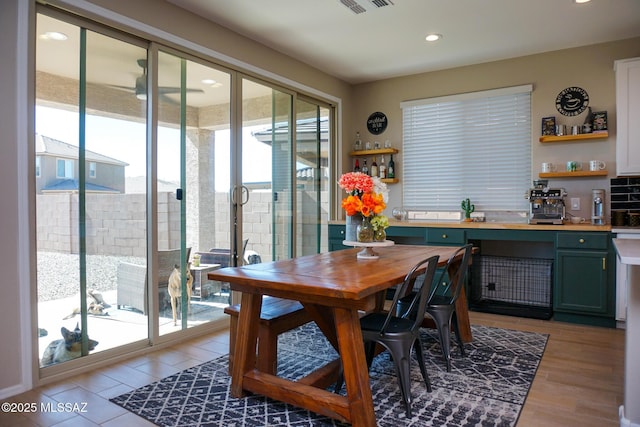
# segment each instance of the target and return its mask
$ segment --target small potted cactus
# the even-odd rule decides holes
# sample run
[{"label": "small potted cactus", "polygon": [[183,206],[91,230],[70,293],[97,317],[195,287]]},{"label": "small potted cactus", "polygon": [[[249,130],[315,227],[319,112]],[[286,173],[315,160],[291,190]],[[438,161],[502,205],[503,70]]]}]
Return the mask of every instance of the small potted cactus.
[{"label": "small potted cactus", "polygon": [[462,209],[465,213],[465,217],[464,221],[466,222],[470,222],[472,221],[471,217],[471,213],[475,211],[475,205],[471,203],[469,198],[467,198],[461,202],[461,207]]}]

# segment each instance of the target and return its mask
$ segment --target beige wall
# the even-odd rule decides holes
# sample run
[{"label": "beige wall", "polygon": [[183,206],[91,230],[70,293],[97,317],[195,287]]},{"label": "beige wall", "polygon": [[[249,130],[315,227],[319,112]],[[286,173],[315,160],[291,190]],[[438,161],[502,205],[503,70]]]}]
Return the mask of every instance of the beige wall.
[{"label": "beige wall", "polygon": [[[551,181],[551,185],[566,188],[570,197],[581,197],[581,211],[572,213],[590,217],[591,189],[600,188],[609,189],[609,179],[615,176],[615,82],[613,66],[614,60],[640,56],[640,38],[577,48],[458,68],[391,79],[355,86],[353,120],[345,128],[343,171],[350,167],[348,156],[355,133],[359,131],[364,142],[368,139],[373,143],[374,137],[366,130],[366,119],[374,111],[384,112],[388,118],[388,129],[375,138],[382,142],[388,138],[396,148],[402,149],[402,114],[399,102],[411,100],[527,84],[533,84],[532,105],[532,179],[537,178],[541,162],[563,163],[570,159],[586,162],[593,159],[604,160],[609,171],[608,178],[590,178],[558,179]],[[582,123],[587,112],[575,117],[562,116],[555,108],[555,98],[564,87],[577,86],[587,90],[593,111],[608,110],[609,130],[609,140],[552,144],[541,144],[539,140],[542,117],[555,116],[557,121],[569,125]],[[390,200],[387,213],[395,206],[401,206],[402,180],[402,151],[396,163],[401,183],[390,185]]]},{"label": "beige wall", "polygon": [[0,27],[7,36],[0,39],[0,56],[4,59],[0,64],[0,121],[0,146],[3,152],[0,162],[0,181],[6,189],[0,208],[0,268],[2,275],[0,306],[0,322],[3,326],[0,330],[0,359],[2,363],[0,370],[0,397],[19,392],[30,381],[29,370],[32,365],[30,361],[30,342],[23,343],[23,338],[30,336],[28,294],[20,293],[20,288],[28,290],[30,267],[27,261],[28,257],[29,236],[24,219],[28,218],[26,174],[18,172],[28,170],[26,153],[20,153],[19,146],[27,142],[26,131],[25,103],[17,102],[18,96],[24,97],[25,80],[18,84],[18,39],[27,42],[24,33],[19,31],[21,21],[18,17],[18,4],[20,0],[2,2],[0,9]]}]

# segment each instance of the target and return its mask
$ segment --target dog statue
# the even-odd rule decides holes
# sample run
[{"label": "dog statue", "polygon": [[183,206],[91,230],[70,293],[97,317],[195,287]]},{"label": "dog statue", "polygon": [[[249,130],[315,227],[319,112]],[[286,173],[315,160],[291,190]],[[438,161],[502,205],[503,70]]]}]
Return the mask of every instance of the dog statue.
[{"label": "dog statue", "polygon": [[[90,288],[87,292],[87,313],[91,315],[98,316],[107,316],[110,314],[104,310],[112,306],[106,303],[102,295],[99,291]],[[75,307],[71,313],[63,318],[63,320],[70,319],[76,315],[82,313],[80,307]]]},{"label": "dog statue", "polygon": [[[177,298],[181,297],[182,284],[180,266],[174,264],[174,268],[168,280],[168,292],[170,296],[174,326],[177,325],[177,309],[176,311]],[[187,264],[186,276],[187,280],[186,286],[187,292],[187,303],[189,314],[190,312],[190,302],[192,291],[193,278],[190,271],[190,261]]]},{"label": "dog statue", "polygon": [[[77,323],[75,330],[71,331],[64,327],[61,328],[63,339],[52,341],[47,347],[44,352],[39,366],[43,367],[73,359],[81,356],[82,333]],[[98,341],[88,339],[88,348],[90,352],[98,345]]]}]

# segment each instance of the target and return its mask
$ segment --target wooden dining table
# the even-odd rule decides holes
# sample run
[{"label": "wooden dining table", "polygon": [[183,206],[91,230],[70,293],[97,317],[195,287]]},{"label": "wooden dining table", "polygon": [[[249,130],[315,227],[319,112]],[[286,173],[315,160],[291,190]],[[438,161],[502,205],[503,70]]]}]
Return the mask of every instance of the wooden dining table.
[{"label": "wooden dining table", "polygon": [[[401,282],[412,267],[420,261],[439,254],[439,266],[443,266],[459,247],[396,245],[377,249],[379,259],[357,259],[358,249],[348,249],[265,263],[219,269],[208,274],[209,279],[229,282],[232,289],[242,293],[232,372],[231,395],[240,398],[249,392],[266,396],[357,426],[376,426],[376,422],[362,335],[359,320],[361,313],[383,308],[387,289]],[[256,369],[258,329],[263,294],[299,301],[341,357],[294,382]],[[457,318],[463,340],[468,342],[472,339],[464,291],[457,302]],[[330,392],[326,388],[335,381],[341,364],[346,388],[346,396]]]}]

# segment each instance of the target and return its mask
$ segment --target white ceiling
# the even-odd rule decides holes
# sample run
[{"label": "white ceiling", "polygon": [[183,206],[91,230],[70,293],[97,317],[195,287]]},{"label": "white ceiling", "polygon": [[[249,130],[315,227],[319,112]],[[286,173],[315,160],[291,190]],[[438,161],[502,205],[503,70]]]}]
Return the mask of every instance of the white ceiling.
[{"label": "white ceiling", "polygon": [[[166,0],[180,7],[186,9],[350,83],[359,83],[386,78],[486,62],[640,36],[640,0],[594,0],[585,4],[575,4],[573,0],[382,0],[394,4],[377,8],[368,0],[350,0],[362,6],[367,12],[355,14],[338,0]],[[434,44],[425,43],[424,37],[431,32],[442,34],[444,39]]]}]

